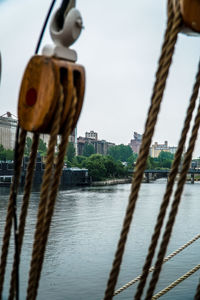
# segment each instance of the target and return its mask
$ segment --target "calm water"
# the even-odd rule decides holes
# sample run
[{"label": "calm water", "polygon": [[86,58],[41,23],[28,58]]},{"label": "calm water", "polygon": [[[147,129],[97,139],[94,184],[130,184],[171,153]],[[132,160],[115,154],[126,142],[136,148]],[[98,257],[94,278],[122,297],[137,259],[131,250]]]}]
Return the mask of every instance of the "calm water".
[{"label": "calm water", "polygon": [[[121,226],[127,203],[130,189],[130,184],[123,185],[62,191],[59,193],[47,248],[38,297],[42,300],[46,299],[93,300],[98,300],[102,299],[117,243]],[[143,184],[140,193],[133,224],[129,236],[117,286],[118,287],[140,274],[156,218],[166,183],[164,179],[150,184]],[[200,183],[186,184],[181,204],[171,240],[168,249],[167,254],[172,252],[200,232],[200,199],[199,195]],[[165,264],[156,291],[160,290],[200,262],[200,241],[197,241],[177,256]],[[31,251],[31,246],[39,197],[39,193],[33,193],[31,197],[29,213],[22,255],[23,257],[20,269],[20,280],[21,284],[20,299],[25,299],[25,295]],[[195,291],[200,275],[199,271],[193,275],[161,299],[193,299]],[[5,213],[7,205],[8,195],[1,190],[0,201],[0,238],[2,239],[3,224],[5,219]],[[132,300],[136,285],[135,285],[113,299]],[[7,299],[8,279],[12,256],[13,244],[10,249],[4,294],[4,298]],[[22,196],[20,194],[18,201],[20,206]]]}]

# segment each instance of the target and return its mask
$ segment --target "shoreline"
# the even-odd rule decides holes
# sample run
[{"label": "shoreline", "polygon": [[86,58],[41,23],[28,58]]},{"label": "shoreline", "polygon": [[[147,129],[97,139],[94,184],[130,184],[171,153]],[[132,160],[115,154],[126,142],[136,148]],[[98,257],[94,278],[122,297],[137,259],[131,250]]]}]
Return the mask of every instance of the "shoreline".
[{"label": "shoreline", "polygon": [[132,182],[132,178],[125,178],[123,179],[111,179],[103,181],[99,181],[93,182],[92,181],[91,186],[105,186],[110,185],[123,184],[130,183]]}]

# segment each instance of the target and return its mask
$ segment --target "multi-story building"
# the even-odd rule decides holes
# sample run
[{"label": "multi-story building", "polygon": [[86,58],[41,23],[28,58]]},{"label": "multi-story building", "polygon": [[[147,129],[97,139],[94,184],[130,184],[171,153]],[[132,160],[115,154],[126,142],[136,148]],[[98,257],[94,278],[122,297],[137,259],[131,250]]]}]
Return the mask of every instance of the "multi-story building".
[{"label": "multi-story building", "polygon": [[9,112],[7,112],[7,113],[1,116],[0,117],[0,144],[6,149],[14,149],[15,141],[15,136],[17,124],[18,122],[16,117]]},{"label": "multi-story building", "polygon": [[173,146],[169,146],[168,143],[168,141],[165,141],[164,144],[159,144],[156,142],[154,143],[150,149],[150,156],[154,157],[154,158],[158,157],[161,151],[169,152],[173,154],[175,154],[175,153],[177,149],[177,147]]},{"label": "multi-story building", "polygon": [[142,141],[142,135],[137,133],[138,132],[134,132],[133,138],[135,139],[131,139],[130,143],[129,144],[130,147],[132,148],[133,152],[138,153],[139,153],[140,148]]},{"label": "multi-story building", "polygon": [[113,143],[108,142],[104,140],[98,140],[98,135],[96,132],[92,131],[85,133],[85,137],[78,137],[77,142],[77,150],[78,155],[83,155],[83,152],[85,144],[91,144],[94,146],[95,152],[95,153],[105,155],[109,152],[108,151],[109,147],[116,145]]},{"label": "multi-story building", "polygon": [[[9,112],[8,112],[1,116],[0,117],[0,143],[5,149],[9,149],[13,150],[15,145],[15,138],[16,130],[18,122],[17,117],[16,117],[12,114]],[[73,142],[75,149],[77,149],[77,140],[76,127],[71,135],[69,137],[69,141]],[[40,134],[40,140],[41,138],[45,144],[48,145],[49,139],[49,135],[47,134]],[[28,135],[31,139],[32,137],[32,133],[28,132],[27,136]]]},{"label": "multi-story building", "polygon": [[96,132],[92,131],[88,132],[86,132],[85,135],[85,137],[91,139],[98,140],[98,134]]}]

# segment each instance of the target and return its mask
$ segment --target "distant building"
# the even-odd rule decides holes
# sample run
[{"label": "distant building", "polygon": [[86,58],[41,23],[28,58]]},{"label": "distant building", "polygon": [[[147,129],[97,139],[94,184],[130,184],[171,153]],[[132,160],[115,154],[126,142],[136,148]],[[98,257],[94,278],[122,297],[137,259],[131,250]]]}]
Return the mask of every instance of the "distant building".
[{"label": "distant building", "polygon": [[[16,130],[18,122],[17,117],[12,114],[9,112],[8,112],[1,116],[0,117],[0,143],[5,149],[9,149],[13,150],[15,146],[15,138]],[[69,137],[69,141],[73,142],[76,150],[77,148],[77,140],[76,127],[71,135]],[[49,135],[47,134],[40,134],[40,139],[42,139],[44,143],[48,146],[49,139]],[[28,132],[27,136],[31,138],[32,138],[32,133],[30,132]]]},{"label": "distant building", "polygon": [[154,143],[150,149],[150,156],[154,157],[152,158],[157,158],[159,155],[161,151],[173,153],[171,154],[175,154],[175,153],[177,149],[177,147],[173,146],[169,146],[168,143],[168,141],[165,141],[164,144],[159,144],[156,142]]},{"label": "distant building", "polygon": [[98,134],[96,132],[92,131],[88,132],[86,132],[85,135],[85,137],[91,139],[98,140]]},{"label": "distant building", "polygon": [[1,116],[0,117],[0,144],[6,149],[14,149],[15,141],[15,136],[17,124],[18,122],[16,117],[9,112],[7,112],[7,113]]},{"label": "distant building", "polygon": [[133,152],[138,153],[139,153],[140,148],[142,141],[142,135],[137,133],[138,132],[134,132],[134,136],[133,134],[134,139],[131,139],[130,143],[129,144],[130,147],[132,148]]},{"label": "distant building", "polygon": [[108,150],[110,147],[116,145],[113,143],[111,143],[104,140],[98,140],[98,135],[96,132],[92,131],[85,133],[85,137],[78,137],[77,142],[77,154],[79,155],[83,155],[83,152],[85,144],[91,144],[94,146],[95,152],[95,153],[105,155],[107,155],[108,151]]}]

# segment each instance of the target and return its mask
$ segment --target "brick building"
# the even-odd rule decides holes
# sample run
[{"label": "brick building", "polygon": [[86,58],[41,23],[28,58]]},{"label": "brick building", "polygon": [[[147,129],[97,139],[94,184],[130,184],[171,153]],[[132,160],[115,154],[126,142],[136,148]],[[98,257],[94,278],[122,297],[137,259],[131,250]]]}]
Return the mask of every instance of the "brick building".
[{"label": "brick building", "polygon": [[138,153],[139,153],[139,150],[141,145],[142,139],[142,135],[136,132],[134,132],[133,139],[132,138],[129,144],[130,147],[132,148],[133,152]]},{"label": "brick building", "polygon": [[95,152],[96,153],[98,154],[107,155],[109,147],[116,145],[113,143],[108,142],[104,140],[98,140],[98,135],[96,132],[92,131],[85,133],[85,137],[78,137],[77,142],[77,154],[79,155],[83,155],[83,152],[85,144],[91,144],[94,146]]}]

